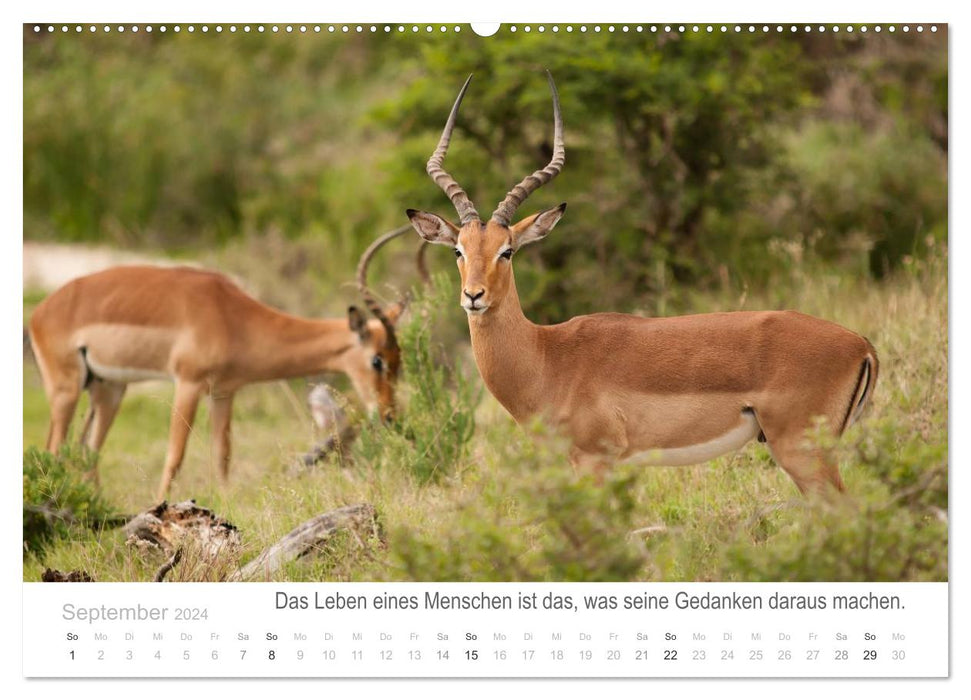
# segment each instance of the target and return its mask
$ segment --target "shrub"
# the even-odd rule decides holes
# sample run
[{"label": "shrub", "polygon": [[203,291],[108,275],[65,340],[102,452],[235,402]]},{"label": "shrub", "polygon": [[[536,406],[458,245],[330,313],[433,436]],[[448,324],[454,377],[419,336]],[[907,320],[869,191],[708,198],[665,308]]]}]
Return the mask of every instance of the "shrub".
[{"label": "shrub", "polygon": [[485,456],[483,469],[465,475],[466,485],[461,499],[439,517],[448,523],[437,523],[436,532],[426,534],[422,525],[398,526],[390,535],[391,550],[401,566],[394,573],[397,580],[445,581],[634,581],[645,562],[644,550],[627,536],[635,507],[632,484],[636,476],[609,476],[603,485],[595,484],[592,475],[579,476],[562,460],[563,451],[550,449],[552,441],[545,435],[510,435],[508,427],[496,444],[496,453]]},{"label": "shrub", "polygon": [[833,501],[810,501],[773,514],[772,519],[777,531],[764,538],[755,537],[753,531],[740,530],[738,539],[725,549],[725,575],[738,580],[771,581],[893,581],[948,580],[947,445],[943,442],[926,442],[918,434],[910,434],[899,424],[887,419],[870,425],[857,443],[843,450],[851,453],[853,479],[865,479],[871,484],[865,492]]},{"label": "shrub", "polygon": [[439,276],[431,289],[412,302],[411,318],[398,330],[402,351],[402,365],[398,391],[403,401],[398,419],[390,426],[372,424],[365,426],[352,451],[354,459],[375,469],[394,467],[410,471],[422,485],[452,473],[465,455],[475,429],[474,411],[481,395],[477,377],[474,381],[463,373],[460,363],[447,361],[444,349],[431,342],[431,309],[444,305],[446,296],[451,300],[451,285],[444,282],[444,276]]},{"label": "shrub", "polygon": [[86,529],[97,526],[114,515],[113,510],[98,494],[93,484],[84,478],[84,474],[94,468],[95,454],[78,447],[64,447],[56,456],[31,446],[24,454],[23,473],[23,553],[25,557],[33,555],[41,559],[45,550],[57,540],[75,538]]}]

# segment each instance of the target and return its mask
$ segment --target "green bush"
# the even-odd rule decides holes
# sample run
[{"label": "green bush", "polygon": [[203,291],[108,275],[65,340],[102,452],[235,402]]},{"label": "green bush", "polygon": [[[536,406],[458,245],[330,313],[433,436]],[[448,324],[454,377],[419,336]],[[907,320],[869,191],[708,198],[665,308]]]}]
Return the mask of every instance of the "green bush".
[{"label": "green bush", "polygon": [[948,580],[947,449],[946,442],[927,442],[893,420],[872,421],[854,444],[841,448],[855,479],[864,478],[872,485],[864,494],[831,501],[810,501],[770,514],[769,535],[754,536],[757,528],[766,528],[759,517],[752,528],[738,531],[736,541],[727,546],[722,570],[733,579],[763,581],[895,581]]},{"label": "green bush", "polygon": [[409,318],[398,330],[402,361],[398,392],[402,407],[395,422],[388,426],[375,423],[366,425],[355,443],[352,453],[353,459],[374,469],[400,468],[412,474],[421,485],[451,475],[464,458],[475,429],[474,410],[481,396],[478,379],[467,376],[456,358],[446,358],[444,349],[431,340],[432,315],[435,310],[453,299],[451,280],[447,283],[444,276],[437,276],[435,285],[412,302]]},{"label": "green bush", "polygon": [[86,473],[93,469],[96,455],[78,447],[64,447],[56,456],[31,446],[24,452],[23,473],[23,555],[42,558],[46,549],[57,541],[83,537],[86,531],[97,526],[115,515],[112,509],[98,494],[95,487],[86,477]]},{"label": "green bush", "polygon": [[[92,241],[193,251],[248,237],[314,238],[321,244],[309,261],[331,291],[377,232],[401,224],[407,206],[449,213],[450,205],[424,170],[457,89],[470,72],[476,76],[457,127],[447,166],[487,216],[511,185],[546,162],[550,153],[550,101],[542,69],[552,70],[560,90],[566,129],[567,165],[557,180],[535,194],[521,214],[566,201],[572,206],[554,235],[531,251],[518,271],[525,306],[544,323],[595,310],[664,309],[672,281],[712,286],[732,279],[765,284],[775,263],[765,255],[767,241],[818,243],[828,262],[849,257],[855,275],[861,250],[871,274],[880,275],[947,236],[947,35],[895,36],[616,32],[562,35],[502,31],[486,40],[467,32],[380,36],[202,35],[40,35],[24,32],[24,237],[28,240]],[[376,274],[393,268],[385,261],[376,261]]]},{"label": "green bush", "polygon": [[395,564],[393,569],[395,580],[446,581],[634,581],[645,562],[645,550],[627,536],[635,507],[632,486],[635,476],[610,476],[599,486],[590,475],[578,476],[562,457],[562,445],[543,430],[533,430],[530,436],[506,428],[494,454],[485,456],[479,468],[466,472],[462,498],[437,515],[434,534],[425,534],[423,524],[398,525],[388,536]]}]

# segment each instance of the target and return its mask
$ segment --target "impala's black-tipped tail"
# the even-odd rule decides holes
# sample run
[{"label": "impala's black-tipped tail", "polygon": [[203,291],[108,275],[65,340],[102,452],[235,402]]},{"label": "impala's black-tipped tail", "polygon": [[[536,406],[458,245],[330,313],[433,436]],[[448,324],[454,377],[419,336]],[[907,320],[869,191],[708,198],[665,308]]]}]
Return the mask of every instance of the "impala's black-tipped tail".
[{"label": "impala's black-tipped tail", "polygon": [[860,418],[875,387],[879,372],[879,363],[876,352],[872,345],[867,341],[869,351],[862,363],[859,377],[840,432],[841,433]]}]

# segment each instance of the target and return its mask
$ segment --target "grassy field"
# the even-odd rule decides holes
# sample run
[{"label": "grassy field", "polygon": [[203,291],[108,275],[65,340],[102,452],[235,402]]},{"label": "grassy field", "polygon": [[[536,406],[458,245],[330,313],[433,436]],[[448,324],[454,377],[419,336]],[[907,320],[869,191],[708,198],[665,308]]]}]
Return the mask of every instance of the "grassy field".
[{"label": "grassy field", "polygon": [[[438,276],[436,290],[415,303],[403,338],[408,361],[400,393],[404,417],[398,427],[367,426],[349,454],[306,471],[292,468],[298,455],[310,448],[316,437],[305,403],[308,381],[252,386],[238,394],[234,415],[234,460],[229,486],[220,485],[210,458],[206,409],[201,410],[171,500],[193,498],[240,528],[244,546],[239,563],[244,563],[304,520],[340,506],[368,501],[377,508],[385,541],[338,537],[323,551],[289,566],[279,577],[286,580],[656,580],[668,581],[947,580],[948,328],[946,253],[937,253],[927,261],[915,261],[882,283],[813,269],[807,262],[793,262],[766,292],[697,293],[671,288],[643,313],[670,313],[789,307],[836,321],[869,337],[879,352],[882,373],[869,412],[837,445],[848,496],[835,502],[805,501],[761,444],[751,443],[736,454],[700,466],[669,468],[627,466],[615,469],[601,486],[569,467],[562,444],[541,425],[520,429],[483,388],[465,344],[444,352],[443,337],[463,337],[452,272]],[[102,497],[119,513],[135,513],[152,505],[165,452],[172,387],[163,383],[131,386],[100,458]],[[36,581],[45,567],[85,570],[101,581],[149,580],[159,564],[128,548],[120,531],[78,532],[38,555],[24,555],[24,578]],[[24,356],[24,446],[42,446],[47,431],[47,408],[36,366]],[[219,576],[176,567],[172,581]],[[25,315],[38,299],[26,294]]]}]

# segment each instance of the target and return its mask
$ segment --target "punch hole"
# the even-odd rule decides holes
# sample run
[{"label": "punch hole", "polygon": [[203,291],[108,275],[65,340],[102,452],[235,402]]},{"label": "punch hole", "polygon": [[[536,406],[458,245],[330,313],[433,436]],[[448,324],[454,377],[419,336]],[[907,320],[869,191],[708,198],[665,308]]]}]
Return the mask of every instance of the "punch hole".
[{"label": "punch hole", "polygon": [[488,37],[493,35],[500,30],[501,23],[473,23],[470,25],[473,32],[477,35],[483,37]]}]

